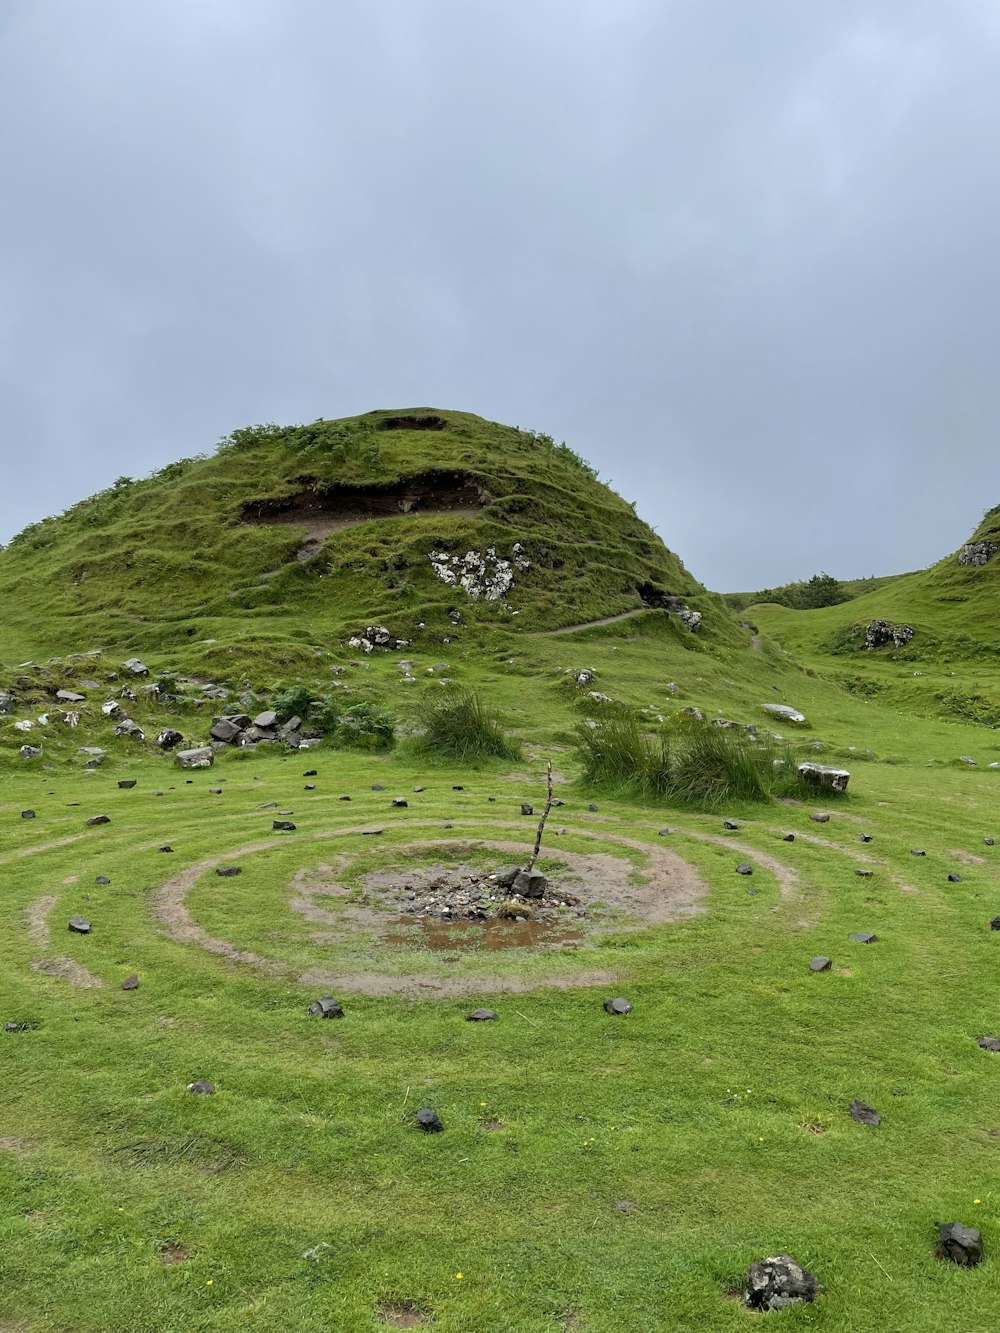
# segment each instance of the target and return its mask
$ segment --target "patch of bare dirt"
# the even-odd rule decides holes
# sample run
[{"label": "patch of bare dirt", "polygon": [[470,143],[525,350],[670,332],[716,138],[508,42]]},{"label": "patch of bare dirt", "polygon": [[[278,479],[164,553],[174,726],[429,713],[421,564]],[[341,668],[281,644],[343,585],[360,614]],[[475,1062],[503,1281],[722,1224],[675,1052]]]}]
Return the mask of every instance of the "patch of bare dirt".
[{"label": "patch of bare dirt", "polygon": [[172,1266],[182,1263],[188,1259],[190,1255],[188,1248],[178,1241],[167,1241],[162,1244],[157,1251],[157,1256],[162,1264],[166,1266]]},{"label": "patch of bare dirt", "polygon": [[[5,1152],[22,1159],[27,1157],[31,1154],[32,1146],[28,1140],[14,1136],[0,1136],[0,1152]],[[0,1321],[0,1333],[3,1327]]]},{"label": "patch of bare dirt", "polygon": [[45,895],[31,904],[25,909],[24,916],[25,924],[29,935],[33,942],[42,948],[46,948],[50,945],[51,935],[47,920],[48,915],[56,905],[57,900],[54,895]]},{"label": "patch of bare dirt", "polygon": [[400,1301],[391,1301],[385,1303],[376,1310],[375,1315],[378,1322],[389,1327],[405,1329],[421,1327],[426,1325],[428,1319],[427,1315],[410,1302]]},{"label": "patch of bare dirt", "polygon": [[48,976],[64,980],[76,987],[88,989],[102,988],[105,983],[80,964],[68,958],[57,957],[37,960],[31,964],[32,970]]},{"label": "patch of bare dirt", "polygon": [[967,851],[956,849],[949,849],[946,854],[963,864],[973,866],[978,866],[986,863],[985,858]]}]

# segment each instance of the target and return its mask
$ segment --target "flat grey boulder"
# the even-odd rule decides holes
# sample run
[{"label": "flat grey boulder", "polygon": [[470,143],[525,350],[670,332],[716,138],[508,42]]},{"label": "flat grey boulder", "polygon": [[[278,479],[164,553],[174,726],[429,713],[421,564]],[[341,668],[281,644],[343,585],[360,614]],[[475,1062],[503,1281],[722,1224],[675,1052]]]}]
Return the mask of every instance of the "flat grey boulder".
[{"label": "flat grey boulder", "polygon": [[126,736],[139,741],[145,740],[145,734],[141,727],[131,719],[125,718],[114,728],[114,734],[118,736]]},{"label": "flat grey boulder", "polygon": [[265,711],[260,713],[257,717],[253,719],[253,726],[259,729],[266,730],[276,729],[278,722],[277,714],[273,711]]},{"label": "flat grey boulder", "polygon": [[41,747],[36,747],[29,745],[22,745],[19,750],[20,757],[24,760],[31,760],[41,757],[42,753]]},{"label": "flat grey boulder", "polygon": [[175,757],[177,764],[186,769],[196,769],[212,767],[214,760],[214,753],[210,747],[200,747],[191,749],[177,751]]},{"label": "flat grey boulder", "polygon": [[982,1261],[983,1255],[982,1237],[978,1230],[956,1222],[945,1224],[939,1224],[939,1255],[961,1266],[976,1266]]},{"label": "flat grey boulder", "polygon": [[801,762],[797,767],[798,774],[804,781],[839,792],[846,791],[851,775],[849,771],[809,762]]},{"label": "flat grey boulder", "polygon": [[149,670],[141,660],[136,657],[127,660],[123,665],[133,676],[145,676],[149,674]]},{"label": "flat grey boulder", "polygon": [[61,702],[70,703],[81,703],[85,701],[85,696],[69,690],[61,689],[56,692],[56,699]]},{"label": "flat grey boulder", "polygon": [[794,723],[802,724],[806,722],[806,718],[804,714],[792,707],[787,705],[772,703],[762,704],[762,710],[768,713]]},{"label": "flat grey boulder", "polygon": [[214,720],[210,733],[213,739],[226,743],[234,741],[242,729],[233,721],[225,717],[221,717]]}]

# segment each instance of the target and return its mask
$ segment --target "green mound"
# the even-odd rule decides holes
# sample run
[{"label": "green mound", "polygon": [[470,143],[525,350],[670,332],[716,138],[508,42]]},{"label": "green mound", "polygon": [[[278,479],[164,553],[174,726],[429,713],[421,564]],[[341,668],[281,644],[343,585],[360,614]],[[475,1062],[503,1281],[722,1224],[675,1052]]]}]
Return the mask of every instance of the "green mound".
[{"label": "green mound", "polygon": [[20,533],[0,555],[0,595],[6,612],[0,634],[0,661],[90,649],[177,653],[186,642],[211,639],[242,656],[269,655],[294,666],[304,642],[328,646],[382,625],[397,639],[441,638],[459,624],[479,638],[498,629],[544,630],[622,615],[663,594],[704,601],[705,591],[647,525],[570,449],[541,434],[491,423],[470,414],[413,409],[293,427],[261,426],[235,431],[212,454],[173,463],[145,480],[120,479],[114,486]]}]

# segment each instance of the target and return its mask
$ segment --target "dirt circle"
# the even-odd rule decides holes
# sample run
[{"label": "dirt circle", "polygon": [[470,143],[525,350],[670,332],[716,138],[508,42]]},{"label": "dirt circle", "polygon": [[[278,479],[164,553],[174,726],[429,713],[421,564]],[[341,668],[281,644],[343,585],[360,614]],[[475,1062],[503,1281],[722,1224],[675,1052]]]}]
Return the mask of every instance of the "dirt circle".
[{"label": "dirt circle", "polygon": [[[552,892],[544,914],[552,918],[536,929],[529,919],[497,921],[490,946],[523,949],[527,952],[564,951],[591,936],[597,943],[602,933],[654,926],[685,919],[701,911],[709,888],[698,872],[674,851],[640,841],[582,829],[571,829],[574,835],[639,850],[645,862],[639,869],[632,860],[605,852],[583,853],[554,848],[551,854],[562,867],[552,879]],[[486,934],[482,921],[410,920],[400,893],[414,882],[412,859],[447,848],[449,875],[462,870],[461,858],[473,852],[495,854],[497,865],[525,860],[531,848],[526,840],[505,841],[488,835],[497,828],[469,830],[464,838],[442,840],[437,822],[414,821],[409,827],[436,830],[392,850],[390,867],[366,876],[363,902],[343,902],[350,890],[339,880],[351,863],[346,855],[337,856],[332,865],[302,868],[292,876],[290,908],[310,924],[334,928],[339,934],[313,936],[317,943],[342,939],[350,931],[387,931],[386,942],[415,945],[413,965],[420,960],[415,948],[428,947],[427,926],[444,931],[469,928],[461,947],[475,952]],[[153,894],[152,909],[160,931],[178,943],[191,944],[272,977],[293,977],[304,985],[323,985],[366,994],[454,994],[611,984],[619,974],[594,970],[525,977],[469,975],[449,979],[413,970],[333,972],[316,966],[296,976],[293,966],[212,936],[195,921],[185,900],[189,891],[203,874],[219,865],[273,847],[270,841],[227,851],[191,866],[165,883]],[[315,837],[335,840],[369,831],[353,827],[327,831]]]}]

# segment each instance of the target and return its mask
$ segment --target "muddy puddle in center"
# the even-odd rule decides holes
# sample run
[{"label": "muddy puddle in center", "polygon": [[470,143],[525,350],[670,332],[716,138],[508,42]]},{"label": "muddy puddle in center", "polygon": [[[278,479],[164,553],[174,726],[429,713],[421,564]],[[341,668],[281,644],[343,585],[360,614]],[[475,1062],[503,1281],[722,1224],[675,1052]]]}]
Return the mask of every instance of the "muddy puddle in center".
[{"label": "muddy puddle in center", "polygon": [[494,919],[482,921],[460,920],[449,922],[438,919],[403,915],[396,919],[391,930],[382,935],[382,940],[386,943],[446,952],[473,951],[499,951],[508,949],[550,947],[575,947],[584,940],[584,932],[554,924],[527,920],[522,922]]}]

